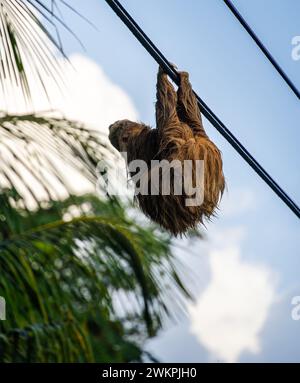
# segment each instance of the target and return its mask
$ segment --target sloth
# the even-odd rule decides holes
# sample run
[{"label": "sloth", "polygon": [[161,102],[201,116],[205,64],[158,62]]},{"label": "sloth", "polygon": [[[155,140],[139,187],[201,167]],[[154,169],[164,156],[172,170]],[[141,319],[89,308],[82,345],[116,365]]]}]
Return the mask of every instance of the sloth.
[{"label": "sloth", "polygon": [[[205,224],[205,220],[209,219],[214,216],[225,187],[221,152],[208,137],[203,126],[200,110],[189,80],[188,72],[179,72],[180,83],[176,92],[163,69],[159,67],[157,78],[156,92],[156,128],[151,128],[145,124],[124,120],[115,121],[109,128],[109,138],[111,143],[118,151],[127,153],[127,165],[136,160],[143,160],[151,170],[145,171],[138,181],[134,181],[136,190],[141,188],[141,184],[150,185],[153,178],[153,160],[155,160],[154,170],[160,161],[165,160],[172,164],[174,160],[183,166],[186,160],[190,160],[191,166],[188,183],[186,173],[181,179],[175,176],[176,169],[171,173],[169,193],[163,193],[161,181],[157,193],[146,193],[136,192],[135,197],[142,212],[149,218],[175,236],[181,235],[196,228],[198,224]],[[180,193],[175,193],[176,185],[179,179],[189,185]],[[200,188],[202,193],[198,203],[187,203],[193,194],[197,194]],[[136,172],[129,169],[129,173],[132,179],[135,180]],[[204,166],[200,169],[196,166],[198,159]],[[159,178],[162,182],[164,174],[160,171]],[[202,168],[202,178],[197,176]],[[201,187],[197,181],[198,178],[202,180]]]}]

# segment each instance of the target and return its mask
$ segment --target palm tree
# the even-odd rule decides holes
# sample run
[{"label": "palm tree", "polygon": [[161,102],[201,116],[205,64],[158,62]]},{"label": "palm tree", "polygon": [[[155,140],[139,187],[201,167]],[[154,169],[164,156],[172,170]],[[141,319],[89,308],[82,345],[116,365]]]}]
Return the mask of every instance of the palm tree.
[{"label": "palm tree", "polygon": [[[181,282],[174,265],[175,261],[170,249],[171,238],[149,222],[139,226],[127,212],[129,207],[115,198],[104,195],[101,199],[93,193],[79,196],[72,193],[68,180],[61,171],[61,164],[90,183],[95,184],[97,177],[96,167],[98,162],[114,154],[101,134],[76,122],[43,114],[14,115],[2,112],[0,119],[0,295],[6,300],[6,320],[0,322],[0,362],[58,362],[101,361],[112,362],[139,361],[150,357],[143,349],[145,339],[156,334],[163,321],[175,308],[171,301],[181,304],[182,300],[189,295]],[[53,51],[54,46],[63,54],[62,46],[45,27],[44,23],[55,26],[55,22],[62,23],[56,12],[58,1],[52,0],[50,9],[47,1],[1,0],[0,5],[0,81],[3,98],[7,100],[14,94],[21,91],[24,99],[30,102],[31,87],[28,73],[43,85],[43,72],[47,72],[58,84],[63,77]],[[58,191],[63,189],[63,198]]]}]

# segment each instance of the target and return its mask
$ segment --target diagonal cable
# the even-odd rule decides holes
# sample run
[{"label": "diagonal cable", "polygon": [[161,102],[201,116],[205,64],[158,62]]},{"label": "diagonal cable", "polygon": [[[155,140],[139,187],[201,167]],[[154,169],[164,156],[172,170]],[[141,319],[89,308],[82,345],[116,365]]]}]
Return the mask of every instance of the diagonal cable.
[{"label": "diagonal cable", "polygon": [[[212,111],[200,97],[194,92],[198,102],[200,109],[203,114],[209,121],[233,147],[252,168],[267,184],[277,195],[294,213],[300,219],[300,209],[297,205],[275,181],[256,160],[223,123]],[[118,0],[105,0],[112,9],[134,35],[147,51],[164,70],[177,85],[179,85],[179,76],[176,70],[143,31],[120,3]]]},{"label": "diagonal cable", "polygon": [[263,53],[277,71],[282,78],[299,100],[300,99],[300,95],[299,91],[272,55],[252,29],[237,9],[230,0],[223,0],[226,5],[244,28],[252,38]]}]

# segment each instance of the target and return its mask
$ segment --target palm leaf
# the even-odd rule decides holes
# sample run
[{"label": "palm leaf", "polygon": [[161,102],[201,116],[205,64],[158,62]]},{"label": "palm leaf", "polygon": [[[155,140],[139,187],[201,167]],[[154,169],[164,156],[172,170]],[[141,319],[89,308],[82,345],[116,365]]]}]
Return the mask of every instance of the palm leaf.
[{"label": "palm leaf", "polygon": [[[37,87],[47,95],[46,83],[45,82],[46,78],[50,78],[57,86],[60,90],[64,85],[63,76],[57,53],[66,58],[59,34],[59,25],[66,29],[77,39],[76,35],[72,31],[63,21],[60,16],[59,3],[64,6],[72,9],[74,13],[79,13],[64,1],[50,1],[42,0],[0,0],[0,7],[0,82],[2,97],[9,105],[19,92],[29,104],[31,100],[31,90],[32,86]],[[4,104],[0,109],[8,109]]]},{"label": "palm leaf", "polygon": [[29,114],[31,115],[0,115],[0,152],[1,156],[0,171],[1,184],[7,187],[14,187],[24,198],[25,204],[39,204],[41,199],[58,199],[57,188],[66,194],[72,189],[70,183],[70,174],[72,175],[71,180],[77,179],[88,182],[93,189],[97,179],[96,168],[98,162],[109,155],[113,156],[107,140],[100,132],[86,129],[80,124],[69,120]]},{"label": "palm leaf", "polygon": [[[5,234],[0,242],[0,290],[7,301],[7,306],[15,315],[1,324],[0,359],[14,360],[13,351],[17,353],[17,360],[26,360],[33,354],[35,361],[91,361],[95,359],[124,361],[124,353],[116,354],[111,350],[112,342],[121,342],[125,349],[129,348],[138,356],[138,351],[148,335],[155,334],[164,316],[168,314],[166,290],[162,284],[170,285],[167,293],[182,300],[187,294],[174,276],[175,271],[169,248],[169,239],[166,234],[154,235],[149,227],[142,228],[127,217],[125,211],[117,201],[102,201],[92,195],[70,198],[64,201],[58,201],[48,208],[34,211],[11,208],[12,223],[0,222],[1,229],[5,226]],[[71,207],[77,206],[79,212],[81,205],[89,203],[89,210],[67,221],[62,218]],[[1,196],[8,213],[10,201],[17,196],[10,191]],[[139,341],[128,341],[134,338],[134,333]],[[56,354],[55,349],[63,350]],[[78,347],[78,338],[82,346]]]}]

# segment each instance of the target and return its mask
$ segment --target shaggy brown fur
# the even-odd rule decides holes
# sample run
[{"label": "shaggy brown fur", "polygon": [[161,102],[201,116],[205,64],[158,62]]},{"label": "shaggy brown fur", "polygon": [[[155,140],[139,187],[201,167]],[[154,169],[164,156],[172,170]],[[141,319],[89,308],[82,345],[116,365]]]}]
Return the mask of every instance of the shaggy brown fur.
[{"label": "shaggy brown fur", "polygon": [[[139,159],[146,161],[149,167],[152,159],[171,161],[175,159],[180,160],[182,164],[184,160],[204,160],[204,202],[199,206],[186,206],[186,198],[192,197],[185,195],[173,195],[174,187],[171,182],[171,195],[162,195],[161,190],[158,195],[144,195],[138,194],[136,198],[142,211],[150,218],[175,235],[182,234],[188,229],[195,228],[198,223],[203,223],[203,218],[210,218],[216,209],[225,187],[225,182],[222,167],[221,153],[212,141],[207,136],[203,127],[200,111],[188,77],[188,73],[180,71],[180,83],[177,93],[161,68],[158,70],[157,85],[156,119],[157,125],[156,129],[127,120],[118,121],[110,126],[110,141],[115,148],[121,152],[127,152],[128,163],[134,160]],[[149,171],[146,176],[146,182],[150,183],[151,175]],[[192,173],[193,181],[195,187],[195,166]]]}]

